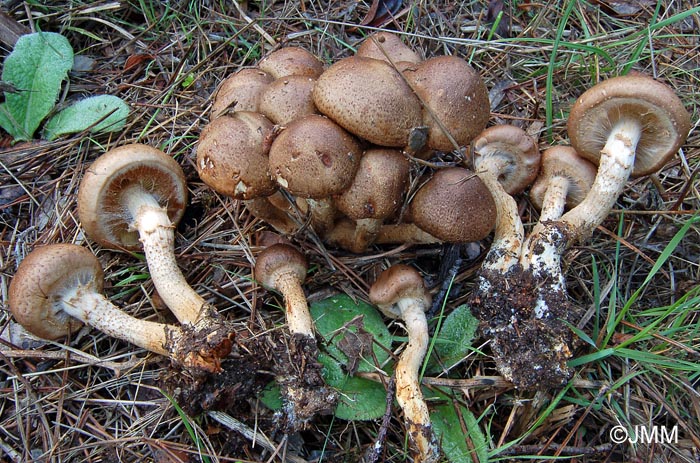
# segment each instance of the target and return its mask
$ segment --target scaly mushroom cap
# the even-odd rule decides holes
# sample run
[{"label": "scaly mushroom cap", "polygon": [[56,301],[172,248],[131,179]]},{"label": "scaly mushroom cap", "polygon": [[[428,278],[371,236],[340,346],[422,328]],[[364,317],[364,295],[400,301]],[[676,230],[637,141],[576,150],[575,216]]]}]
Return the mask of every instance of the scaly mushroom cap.
[{"label": "scaly mushroom cap", "polygon": [[571,208],[579,204],[589,192],[597,172],[595,165],[579,156],[574,148],[566,146],[553,146],[543,152],[541,158],[541,170],[530,190],[530,198],[535,206],[540,210],[550,180],[555,177],[562,177],[567,179],[568,183],[566,202],[567,207]]},{"label": "scaly mushroom cap", "polygon": [[133,186],[139,186],[154,197],[162,207],[166,209],[171,222],[176,225],[183,215],[187,200],[187,190],[185,177],[179,164],[172,158],[156,148],[141,144],[128,144],[111,150],[99,157],[86,171],[79,188],[78,197],[78,214],[86,233],[94,240],[104,246],[132,250],[140,249],[139,233],[130,227],[132,218],[124,206],[121,194]]},{"label": "scaly mushroom cap", "polygon": [[287,76],[294,75],[304,76],[316,78],[323,72],[324,66],[322,62],[311,53],[302,48],[296,47],[284,47],[275,51],[259,62],[258,67],[271,75],[276,79]]},{"label": "scaly mushroom cap", "polygon": [[64,337],[76,331],[83,326],[82,322],[63,311],[61,307],[63,297],[71,295],[79,286],[100,293],[103,287],[103,271],[97,258],[85,248],[71,244],[56,244],[36,248],[22,261],[9,286],[9,308],[16,320],[26,329],[35,335],[45,339],[56,339]]},{"label": "scaly mushroom cap", "polygon": [[201,179],[214,190],[224,195],[244,200],[271,195],[278,189],[270,173],[268,165],[268,156],[273,124],[260,113],[241,111],[212,120],[202,131],[197,150],[196,168]]},{"label": "scaly mushroom cap", "polygon": [[400,206],[409,181],[410,162],[399,150],[373,148],[366,151],[363,155],[357,172],[352,183],[347,190],[335,198],[335,204],[338,210],[353,220],[372,218],[384,219],[392,215]]},{"label": "scaly mushroom cap", "polygon": [[647,76],[639,75],[616,77],[603,81],[589,89],[580,96],[572,108],[568,119],[567,128],[571,144],[580,155],[597,164],[609,134],[617,122],[623,119],[638,120],[642,128],[642,133],[636,148],[634,167],[632,173],[633,177],[647,175],[660,169],[685,141],[691,127],[690,116],[681,101],[670,87]]},{"label": "scaly mushroom cap", "polygon": [[406,146],[412,129],[422,125],[422,114],[420,101],[398,72],[388,62],[369,58],[353,56],[338,61],[328,68],[318,79],[313,91],[314,102],[321,113],[329,117],[345,129],[357,136],[379,146],[400,147]]},{"label": "scaly mushroom cap", "polygon": [[312,97],[312,92],[315,82],[314,77],[302,76],[286,76],[276,80],[270,84],[262,94],[260,98],[259,112],[263,114],[276,124],[281,125],[287,124],[294,120],[310,114],[318,113]]},{"label": "scaly mushroom cap", "polygon": [[341,193],[351,184],[358,167],[362,152],[357,140],[328,118],[318,115],[310,115],[291,122],[276,138],[272,144],[269,156],[269,164],[271,172],[277,183],[294,195],[304,198],[318,199],[325,198]]},{"label": "scaly mushroom cap", "polygon": [[274,81],[274,78],[269,74],[257,68],[246,68],[238,71],[224,80],[220,85],[214,97],[212,105],[212,119],[219,117],[224,114],[229,110],[236,111],[258,111],[260,96],[265,88]]},{"label": "scaly mushroom cap", "polygon": [[422,123],[429,128],[427,146],[428,148],[448,151],[456,148],[435,118],[439,120],[455,140],[458,146],[466,146],[485,128],[490,116],[490,106],[488,92],[480,75],[464,60],[455,56],[440,56],[426,60],[412,69],[407,69],[404,74],[422,101],[430,110],[423,109]]},{"label": "scaly mushroom cap", "polygon": [[477,241],[486,237],[494,227],[496,220],[496,207],[492,196],[481,180],[470,170],[458,167],[439,169],[417,192],[411,201],[410,210],[413,221],[418,227],[445,242],[461,243]]},{"label": "scaly mushroom cap", "polygon": [[541,156],[536,141],[523,130],[515,126],[507,125],[495,125],[482,131],[473,142],[473,163],[475,171],[481,171],[480,164],[485,161],[499,163],[498,180],[508,194],[513,195],[521,192],[534,181],[539,172]]},{"label": "scaly mushroom cap", "polygon": [[257,257],[254,269],[254,279],[267,288],[277,289],[277,279],[281,273],[293,273],[301,284],[305,280],[308,267],[307,259],[301,252],[291,245],[282,243],[278,243],[265,248]]},{"label": "scaly mushroom cap", "polygon": [[382,272],[374,283],[370,288],[369,297],[370,301],[378,307],[387,317],[394,318],[401,318],[402,315],[396,303],[401,299],[415,299],[423,302],[424,311],[431,306],[431,298],[425,287],[424,281],[419,272],[412,267],[402,264],[395,264]]},{"label": "scaly mushroom cap", "polygon": [[414,63],[418,63],[422,61],[421,57],[415,51],[405,44],[397,34],[383,31],[379,31],[369,36],[361,43],[356,52],[356,56],[381,60],[388,61],[387,55],[395,64],[401,62]]}]

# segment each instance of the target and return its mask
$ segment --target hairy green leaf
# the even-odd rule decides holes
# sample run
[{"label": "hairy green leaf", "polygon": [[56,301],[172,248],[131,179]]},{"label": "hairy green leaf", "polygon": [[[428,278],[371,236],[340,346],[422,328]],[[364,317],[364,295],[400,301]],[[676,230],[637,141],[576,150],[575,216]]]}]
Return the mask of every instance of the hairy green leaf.
[{"label": "hairy green leaf", "polygon": [[73,49],[66,38],[57,33],[40,32],[21,36],[17,42],[12,53],[5,60],[1,80],[15,86],[17,92],[5,92],[5,101],[0,107],[0,125],[17,141],[31,139],[44,118],[48,115],[56,103],[62,83],[73,64]]},{"label": "hairy green leaf", "polygon": [[350,371],[372,372],[388,359],[392,338],[379,312],[373,307],[361,301],[356,302],[346,295],[342,294],[311,304],[310,310],[317,329],[323,338],[327,352]]},{"label": "hairy green leaf", "polygon": [[449,369],[463,359],[472,349],[472,343],[475,337],[479,321],[471,313],[470,308],[466,305],[461,305],[453,310],[445,319],[440,329],[439,333],[435,336],[433,354],[427,370],[433,372],[438,371],[442,368]]},{"label": "hairy green leaf", "polygon": [[110,95],[100,95],[81,100],[65,108],[49,119],[44,127],[44,139],[51,140],[63,135],[80,132],[89,128],[93,132],[112,132],[121,130],[124,126],[129,113],[129,106],[118,97]]},{"label": "hairy green leaf", "polygon": [[[446,396],[439,395],[448,402],[432,408],[431,421],[436,434],[441,444],[442,451],[451,463],[472,463],[477,462],[486,463],[488,459],[488,446],[486,438],[481,429],[477,420],[469,409],[455,403]],[[466,435],[462,430],[466,429]]]}]

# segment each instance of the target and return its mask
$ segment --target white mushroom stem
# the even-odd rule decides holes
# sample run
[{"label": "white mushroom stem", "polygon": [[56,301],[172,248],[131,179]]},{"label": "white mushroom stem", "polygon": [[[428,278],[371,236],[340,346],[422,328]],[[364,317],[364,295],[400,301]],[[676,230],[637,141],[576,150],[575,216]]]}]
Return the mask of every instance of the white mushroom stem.
[{"label": "white mushroom stem", "polygon": [[411,298],[402,298],[396,301],[408,335],[408,343],[402,353],[396,366],[396,393],[397,401],[404,413],[404,418],[408,426],[408,433],[418,452],[415,462],[429,462],[436,461],[439,454],[439,450],[431,429],[431,423],[428,409],[423,397],[420,386],[420,369],[429,344],[428,328],[422,300]]},{"label": "white mushroom stem", "polygon": [[563,214],[565,209],[567,196],[569,191],[570,181],[564,176],[556,175],[547,182],[547,188],[543,200],[539,220],[540,223],[560,218]]},{"label": "white mushroom stem", "polygon": [[479,164],[476,173],[491,193],[496,205],[497,218],[493,242],[482,266],[482,270],[489,270],[501,273],[505,273],[517,263],[521,253],[524,237],[524,227],[520,218],[516,201],[503,188],[498,179],[498,166],[485,160]]},{"label": "white mushroom stem", "polygon": [[169,339],[183,337],[180,329],[164,324],[138,319],[127,314],[115,306],[101,294],[79,287],[63,294],[61,308],[69,315],[101,331],[111,337],[123,340],[152,352],[165,356],[173,357],[166,347]]},{"label": "white mushroom stem", "polygon": [[573,241],[589,236],[594,230],[607,216],[621,193],[633,169],[637,144],[641,136],[643,127],[639,121],[631,119],[622,119],[614,126],[601,152],[598,170],[594,183],[589,193],[581,203],[562,216],[561,221],[573,235]]},{"label": "white mushroom stem", "polygon": [[181,323],[196,323],[202,314],[202,309],[207,305],[205,301],[187,282],[180,270],[175,259],[174,244],[175,239],[174,226],[170,220],[166,211],[151,194],[144,190],[141,186],[135,185],[122,193],[122,200],[132,217],[131,225],[138,231],[153,283],[159,295]]},{"label": "white mushroom stem", "polygon": [[296,274],[294,271],[280,271],[275,275],[274,288],[284,296],[286,319],[290,333],[303,335],[309,337],[314,337],[313,324],[305,294]]}]

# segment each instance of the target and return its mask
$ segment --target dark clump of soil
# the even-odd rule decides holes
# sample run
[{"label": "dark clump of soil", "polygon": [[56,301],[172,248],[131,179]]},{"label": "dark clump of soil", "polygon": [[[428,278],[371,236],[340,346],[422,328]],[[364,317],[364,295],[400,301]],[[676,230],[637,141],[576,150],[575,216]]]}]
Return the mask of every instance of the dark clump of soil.
[{"label": "dark clump of soil", "polygon": [[[481,334],[492,340],[490,344],[499,372],[519,388],[529,390],[561,387],[569,378],[571,373],[566,364],[572,353],[575,336],[567,323],[574,323],[580,315],[580,309],[573,305],[563,290],[555,288],[551,281],[542,281],[517,265],[505,275],[491,271],[481,271],[480,284],[471,299],[472,312],[480,321]],[[537,308],[538,298],[542,299],[547,310],[544,314]]]},{"label": "dark clump of soil", "polygon": [[337,392],[326,385],[322,375],[323,366],[318,361],[318,347],[314,338],[295,334],[283,342],[278,343],[274,350],[274,370],[277,382],[280,387],[283,403],[283,415],[279,426],[287,432],[303,429],[314,416],[329,414],[333,412],[337,399]]}]

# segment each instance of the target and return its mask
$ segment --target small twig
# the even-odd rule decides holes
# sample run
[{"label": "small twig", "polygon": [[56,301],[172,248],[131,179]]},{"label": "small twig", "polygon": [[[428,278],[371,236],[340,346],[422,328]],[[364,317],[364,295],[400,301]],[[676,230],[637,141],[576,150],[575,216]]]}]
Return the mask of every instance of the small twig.
[{"label": "small twig", "polygon": [[545,446],[543,445],[517,445],[510,447],[499,453],[499,455],[513,455],[540,454],[540,453],[548,450],[553,451],[557,450],[557,454],[570,456],[579,455],[595,455],[609,452],[613,449],[614,445],[610,443],[591,447],[567,446],[559,447],[555,444]]},{"label": "small twig", "polygon": [[10,358],[28,358],[58,360],[63,361],[68,360],[88,365],[95,365],[105,367],[113,370],[115,374],[119,374],[123,371],[131,369],[144,361],[143,359],[131,360],[123,362],[117,362],[109,361],[85,354],[84,355],[73,352],[30,350],[15,349],[11,350],[0,350],[1,355]]},{"label": "small twig", "polygon": [[386,407],[377,436],[373,445],[367,449],[364,455],[360,461],[363,463],[375,463],[378,459],[385,442],[392,414],[393,401],[395,394],[395,378],[393,375],[389,380],[387,384]]}]

